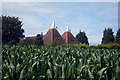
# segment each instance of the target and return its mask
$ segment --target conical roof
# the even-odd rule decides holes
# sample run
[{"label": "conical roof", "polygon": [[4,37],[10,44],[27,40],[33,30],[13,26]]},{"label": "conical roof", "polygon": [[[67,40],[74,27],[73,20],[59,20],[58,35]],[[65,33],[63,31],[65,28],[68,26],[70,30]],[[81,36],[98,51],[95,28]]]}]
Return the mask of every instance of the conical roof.
[{"label": "conical roof", "polygon": [[48,44],[52,43],[53,40],[57,39],[61,44],[65,44],[65,42],[62,37],[56,29],[49,29],[47,33],[46,34],[45,36],[44,34],[43,41],[44,39],[44,44]]},{"label": "conical roof", "polygon": [[66,32],[63,33],[62,38],[65,40],[66,44],[79,44],[79,43],[75,38],[70,31],[69,27],[67,26]]},{"label": "conical roof", "polygon": [[50,28],[46,34],[45,36],[44,34],[43,41],[44,39],[44,44],[48,44],[52,43],[53,40],[57,39],[61,44],[65,44],[65,42],[62,37],[59,33],[55,28],[55,22],[53,22],[51,28],[51,30]]}]

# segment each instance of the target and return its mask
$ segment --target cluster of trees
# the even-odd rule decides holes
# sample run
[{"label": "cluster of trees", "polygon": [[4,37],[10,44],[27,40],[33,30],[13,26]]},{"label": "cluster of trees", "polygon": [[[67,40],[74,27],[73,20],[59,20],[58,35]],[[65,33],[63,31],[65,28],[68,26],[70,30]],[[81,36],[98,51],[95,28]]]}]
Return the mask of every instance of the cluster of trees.
[{"label": "cluster of trees", "polygon": [[39,45],[37,46],[42,45],[44,45],[43,38],[42,34],[37,34],[37,36],[32,38],[30,37],[26,37],[25,39],[21,40],[20,39],[19,45]]},{"label": "cluster of trees", "polygon": [[[103,32],[103,36],[101,44],[107,44],[115,42],[113,43],[119,43],[120,45],[120,29],[118,30],[116,35],[115,36],[113,35],[114,33],[111,28],[106,29],[105,27],[105,30]],[[82,33],[81,31],[76,35],[76,39],[81,43],[89,44],[88,41],[88,39],[84,31]]]},{"label": "cluster of trees", "polygon": [[[35,39],[29,38],[30,37],[25,38],[24,31],[24,29],[22,27],[22,21],[20,21],[18,17],[2,16],[0,18],[2,18],[2,44],[18,44],[16,43],[27,45],[29,44],[34,45],[32,44],[37,45],[42,45],[44,44],[42,35],[38,34]],[[120,43],[120,29],[118,30],[116,35],[114,38],[113,32],[111,28],[107,28],[109,29],[105,29],[103,32],[103,35],[102,42],[100,43],[105,44],[112,43],[112,42],[116,43]],[[88,39],[85,32],[83,30],[83,33],[80,29],[80,32],[76,35],[76,39],[81,43],[83,44],[84,43],[89,45]],[[52,42],[55,43],[56,43],[56,41]]]},{"label": "cluster of trees", "polygon": [[118,30],[116,35],[115,36],[113,35],[114,33],[111,28],[107,28],[109,29],[105,29],[103,32],[103,36],[102,41],[101,43],[103,44],[114,43],[112,42],[116,43],[120,43],[120,29]]}]

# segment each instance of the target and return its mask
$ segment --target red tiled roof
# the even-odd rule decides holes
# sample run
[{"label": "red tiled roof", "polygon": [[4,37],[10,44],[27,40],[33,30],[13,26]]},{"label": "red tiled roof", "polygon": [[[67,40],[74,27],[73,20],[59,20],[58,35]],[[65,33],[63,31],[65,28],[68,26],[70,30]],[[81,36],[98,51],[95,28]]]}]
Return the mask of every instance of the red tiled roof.
[{"label": "red tiled roof", "polygon": [[[70,32],[64,32],[62,36],[62,37],[65,41],[67,44],[79,44],[79,43],[75,38]],[[67,35],[68,35],[68,36],[67,37]]]},{"label": "red tiled roof", "polygon": [[50,44],[53,40],[57,39],[63,44],[65,44],[65,42],[62,37],[56,29],[49,29],[47,33],[46,34],[45,36],[44,34],[43,41],[44,39],[44,44]]}]

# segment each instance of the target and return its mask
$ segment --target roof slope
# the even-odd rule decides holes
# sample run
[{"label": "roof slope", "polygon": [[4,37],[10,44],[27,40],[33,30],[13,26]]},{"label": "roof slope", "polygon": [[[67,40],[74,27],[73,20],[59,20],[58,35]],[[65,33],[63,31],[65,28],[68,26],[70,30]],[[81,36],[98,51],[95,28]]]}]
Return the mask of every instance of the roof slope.
[{"label": "roof slope", "polygon": [[79,44],[79,43],[75,38],[70,32],[67,31],[63,33],[62,38],[65,40],[66,44]]},{"label": "roof slope", "polygon": [[65,42],[62,37],[59,33],[55,28],[51,28],[53,29],[49,29],[47,33],[46,34],[45,36],[44,34],[43,41],[44,39],[44,44],[49,44],[54,40],[56,39],[62,43],[60,44],[65,44]]}]

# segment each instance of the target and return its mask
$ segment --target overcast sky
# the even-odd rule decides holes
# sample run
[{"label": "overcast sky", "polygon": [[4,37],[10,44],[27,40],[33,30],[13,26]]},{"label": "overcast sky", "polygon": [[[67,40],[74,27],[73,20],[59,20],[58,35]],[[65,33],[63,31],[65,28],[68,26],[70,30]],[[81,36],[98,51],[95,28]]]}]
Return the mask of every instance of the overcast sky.
[{"label": "overcast sky", "polygon": [[58,28],[59,33],[62,35],[66,29],[66,26],[69,25],[71,32],[75,37],[79,30],[85,31],[88,38],[90,44],[100,44],[102,39],[104,29],[109,27],[112,28],[114,33],[116,33],[118,28],[118,3],[116,2],[5,2],[3,3],[2,4],[2,15],[6,15],[19,17],[20,19],[23,23],[23,28],[25,31],[25,36],[34,36],[38,34],[39,33],[43,32],[43,34],[47,34],[46,33],[50,28],[53,21],[55,21],[55,23]]}]

